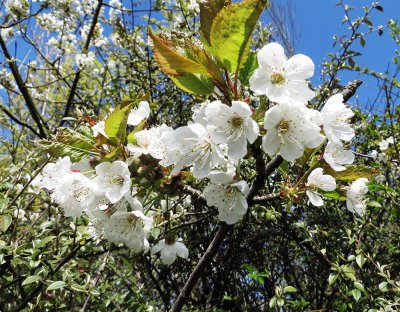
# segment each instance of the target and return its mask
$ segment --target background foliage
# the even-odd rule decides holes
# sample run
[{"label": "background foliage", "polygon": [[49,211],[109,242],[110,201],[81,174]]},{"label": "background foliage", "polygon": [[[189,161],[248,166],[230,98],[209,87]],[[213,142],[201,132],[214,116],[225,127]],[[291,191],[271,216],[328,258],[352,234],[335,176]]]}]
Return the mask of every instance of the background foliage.
[{"label": "background foliage", "polygon": [[[128,99],[147,98],[152,105],[151,124],[163,122],[176,127],[185,124],[191,116],[191,108],[202,99],[178,88],[157,66],[146,31],[149,25],[157,34],[161,29],[176,36],[197,36],[199,28],[198,7],[194,1],[163,1],[149,2],[150,8],[137,1],[125,1],[121,9],[116,1],[45,1],[35,2],[21,1],[1,1],[1,69],[0,130],[2,134],[0,146],[0,311],[54,311],[58,310],[117,311],[147,311],[168,309],[179,294],[191,271],[207,248],[217,229],[216,213],[206,209],[201,201],[189,203],[184,193],[165,192],[165,198],[154,198],[154,207],[161,207],[165,200],[174,203],[160,218],[167,218],[167,214],[180,214],[184,210],[192,216],[175,227],[175,233],[183,238],[190,251],[189,261],[180,260],[172,266],[162,266],[148,253],[134,255],[126,248],[113,245],[105,241],[95,242],[86,235],[87,219],[66,218],[45,192],[36,193],[29,183],[50,158],[37,148],[36,140],[51,137],[60,125],[81,131],[88,131],[91,120],[97,120],[111,108]],[[374,78],[379,89],[375,100],[385,108],[383,113],[363,106],[356,107],[357,142],[351,142],[356,147],[357,163],[378,168],[382,173],[369,184],[369,206],[365,216],[359,219],[348,213],[340,201],[328,201],[322,209],[311,206],[306,202],[296,202],[293,207],[287,205],[279,198],[255,205],[228,235],[214,260],[202,276],[186,307],[187,311],[202,310],[262,311],[347,310],[395,311],[400,304],[399,253],[399,158],[399,84],[398,79],[400,51],[393,51],[393,70],[382,73],[358,65],[356,43],[364,46],[370,33],[377,32],[390,36],[400,45],[400,26],[392,19],[383,27],[374,25],[374,16],[384,9],[378,2],[368,4],[363,17],[351,18],[351,8],[340,1],[346,19],[334,40],[332,51],[322,66],[322,85],[314,86],[317,95],[312,104],[317,109],[331,95],[341,91],[346,82],[339,80],[342,71],[354,71]],[[281,41],[289,53],[294,54],[293,29],[277,22],[291,17],[279,9],[279,4],[273,2],[262,23],[258,23],[251,43],[254,50],[271,41]],[[270,193],[281,189],[277,182],[300,169],[289,172],[284,164],[267,180]],[[370,156],[371,150],[379,150],[378,143],[392,135],[396,141],[376,159]],[[230,67],[229,55],[220,61]],[[249,178],[253,173],[255,166],[248,169]]]}]

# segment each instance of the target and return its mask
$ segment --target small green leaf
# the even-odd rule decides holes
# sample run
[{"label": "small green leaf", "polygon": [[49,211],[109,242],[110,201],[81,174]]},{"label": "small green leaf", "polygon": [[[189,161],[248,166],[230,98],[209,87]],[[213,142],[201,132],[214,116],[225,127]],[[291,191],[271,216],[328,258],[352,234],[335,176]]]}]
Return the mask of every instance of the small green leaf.
[{"label": "small green leaf", "polygon": [[355,300],[357,301],[361,298],[361,294],[360,290],[356,289],[353,289],[352,292],[352,294]]},{"label": "small green leaf", "polygon": [[32,275],[27,278],[22,282],[22,286],[24,286],[41,280],[41,277],[37,275]]},{"label": "small green leaf", "polygon": [[295,287],[291,286],[286,286],[285,288],[284,286],[283,292],[286,293],[290,293],[297,292],[297,289]]},{"label": "small green leaf", "polygon": [[9,202],[9,199],[7,198],[0,198],[0,210],[7,206]]},{"label": "small green leaf", "polygon": [[116,109],[105,119],[105,132],[109,138],[111,142],[112,142],[116,145],[124,143],[126,137],[126,133],[127,123],[128,117],[133,104],[133,101],[126,101],[117,106]]},{"label": "small green leaf", "polygon": [[71,283],[71,285],[70,285],[73,290],[80,292],[85,292],[86,290],[86,288],[85,287],[75,283]]},{"label": "small green leaf", "polygon": [[354,286],[359,290],[364,292],[365,290],[364,286],[359,282],[354,282]]},{"label": "small green leaf", "polygon": [[365,258],[363,254],[361,253],[357,255],[356,258],[356,262],[359,267],[362,268],[365,262]]},{"label": "small green leaf", "polygon": [[12,222],[12,217],[10,215],[6,214],[2,215],[0,215],[0,231],[2,231],[4,232],[8,229]]},{"label": "small green leaf", "polygon": [[266,1],[260,0],[244,0],[243,2],[230,4],[219,11],[213,22],[210,33],[210,38],[211,48],[217,58],[220,60],[224,67],[232,73],[236,73],[242,66],[245,62],[250,52],[251,39],[255,25],[257,24],[258,20],[266,5]]},{"label": "small green leaf", "polygon": [[63,288],[68,285],[63,281],[58,281],[54,282],[48,286],[46,291],[54,290]]},{"label": "small green leaf", "polygon": [[271,298],[269,302],[269,307],[271,308],[275,307],[277,300],[277,299],[275,296]]},{"label": "small green leaf", "polygon": [[378,287],[381,292],[385,292],[388,291],[387,284],[388,286],[388,282],[383,282],[381,283],[380,283]]},{"label": "small green leaf", "polygon": [[46,237],[37,243],[37,247],[39,247],[39,248],[44,246],[48,243],[56,238],[56,236],[48,236]]},{"label": "small green leaf", "polygon": [[284,299],[280,298],[277,300],[277,303],[278,307],[282,307],[284,304]]},{"label": "small green leaf", "polygon": [[319,191],[321,194],[322,195],[327,198],[343,201],[346,201],[347,197],[342,195],[336,191],[325,192],[323,191]]},{"label": "small green leaf", "polygon": [[378,208],[381,208],[382,206],[379,202],[375,201],[369,201],[367,204],[367,206]]},{"label": "small green leaf", "polygon": [[364,47],[366,42],[364,38],[365,37],[360,37],[360,43],[362,47]]},{"label": "small green leaf", "polygon": [[247,85],[249,84],[249,80],[252,75],[254,72],[258,67],[257,53],[255,52],[250,52],[248,57],[239,72],[239,79],[242,85]]},{"label": "small green leaf", "polygon": [[328,278],[328,281],[329,285],[333,285],[337,279],[339,275],[336,273],[331,273]]}]

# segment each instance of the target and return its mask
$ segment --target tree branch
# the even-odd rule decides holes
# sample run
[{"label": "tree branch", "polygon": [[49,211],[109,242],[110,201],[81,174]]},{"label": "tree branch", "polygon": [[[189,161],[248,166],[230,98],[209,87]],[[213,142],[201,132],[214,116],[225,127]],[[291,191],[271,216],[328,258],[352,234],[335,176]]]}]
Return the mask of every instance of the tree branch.
[{"label": "tree branch", "polygon": [[357,88],[364,82],[360,80],[354,80],[349,82],[348,82],[346,86],[344,88],[342,92],[344,102],[347,102],[356,92]]},{"label": "tree branch", "polygon": [[8,62],[13,76],[24,99],[27,107],[38,128],[39,132],[39,137],[43,139],[47,137],[46,133],[44,128],[47,127],[35,105],[31,96],[27,88],[25,83],[22,78],[18,68],[16,65],[15,60],[10,54],[1,34],[0,32],[0,45],[5,57]]},{"label": "tree branch", "polygon": [[34,128],[20,120],[16,117],[9,111],[4,107],[2,106],[0,106],[0,109],[12,120],[16,123],[22,126],[27,128],[33,133],[37,136],[39,137],[41,136],[39,132],[37,132]]},{"label": "tree branch", "polygon": [[[190,295],[191,292],[207,266],[209,265],[214,257],[217,253],[225,237],[233,226],[225,223],[221,223],[220,227],[207,249],[190,275],[186,283],[182,289],[172,308],[171,312],[180,312]],[[283,159],[280,155],[276,156],[265,166],[262,152],[259,146],[255,144],[252,148],[253,154],[256,159],[256,163],[257,171],[262,169],[262,171],[258,173],[253,183],[247,198],[249,205],[254,202],[254,198],[257,193],[265,184],[265,182],[268,177],[283,161]]]}]

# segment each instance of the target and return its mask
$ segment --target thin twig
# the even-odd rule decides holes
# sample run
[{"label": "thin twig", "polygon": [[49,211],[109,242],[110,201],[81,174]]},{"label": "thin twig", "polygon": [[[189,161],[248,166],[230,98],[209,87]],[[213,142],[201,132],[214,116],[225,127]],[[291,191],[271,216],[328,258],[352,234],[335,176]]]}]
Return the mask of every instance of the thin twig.
[{"label": "thin twig", "polygon": [[[69,111],[72,109],[73,105],[73,99],[74,99],[80,77],[81,71],[79,70],[76,74],[73,82],[71,88],[67,101],[64,113],[60,125],[62,126],[65,122],[64,118],[68,117],[69,115]],[[86,41],[82,51],[86,53],[89,48],[90,44],[90,42],[94,34],[95,29],[101,10],[102,4],[103,6],[103,1],[99,0],[96,9],[94,13],[93,20],[88,34],[86,40]]]}]

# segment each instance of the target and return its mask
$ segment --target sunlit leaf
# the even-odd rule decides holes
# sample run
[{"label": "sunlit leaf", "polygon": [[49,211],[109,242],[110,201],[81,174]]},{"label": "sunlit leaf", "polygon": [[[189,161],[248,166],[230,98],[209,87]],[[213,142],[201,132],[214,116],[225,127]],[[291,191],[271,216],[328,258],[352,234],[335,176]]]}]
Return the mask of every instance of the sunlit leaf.
[{"label": "sunlit leaf", "polygon": [[212,50],[217,58],[219,59],[226,69],[233,73],[244,64],[249,54],[250,50],[252,34],[255,26],[266,5],[266,1],[260,0],[246,0],[239,3],[235,3],[225,7],[219,11],[212,24],[210,35],[210,42]]},{"label": "sunlit leaf", "polygon": [[8,229],[12,222],[12,217],[10,215],[6,214],[2,215],[0,215],[0,231],[2,231],[4,232]]},{"label": "sunlit leaf", "polygon": [[199,96],[206,96],[212,94],[214,87],[212,80],[210,78],[199,75],[188,74],[178,77],[171,77],[174,83],[180,88],[186,92]]},{"label": "sunlit leaf", "polygon": [[47,287],[46,291],[55,290],[63,288],[68,285],[63,281],[58,281],[54,282]]},{"label": "sunlit leaf", "polygon": [[41,280],[41,277],[37,275],[33,275],[28,277],[22,282],[22,286],[24,286]]},{"label": "sunlit leaf", "polygon": [[342,171],[339,172],[334,170],[328,165],[323,165],[325,174],[327,174],[333,176],[336,180],[343,181],[352,181],[356,180],[360,178],[365,178],[370,179],[378,175],[380,172],[379,170],[374,168],[363,165],[353,165],[347,166],[346,170]]},{"label": "sunlit leaf", "polygon": [[226,5],[230,3],[230,1],[220,0],[211,0],[207,1],[201,1],[199,2],[200,14],[200,28],[201,34],[208,44],[210,44],[210,33],[212,24],[214,19],[220,10]]},{"label": "sunlit leaf", "polygon": [[133,103],[132,101],[126,101],[117,106],[116,109],[105,119],[105,132],[111,141],[115,143],[122,143],[125,141],[126,135],[127,122],[130,111],[132,107]]},{"label": "sunlit leaf", "polygon": [[209,72],[203,65],[198,63],[183,55],[174,50],[172,44],[165,39],[158,36],[149,29],[149,34],[153,41],[154,45],[154,56],[159,65],[161,70],[166,74],[174,77],[189,73],[192,74],[201,74],[209,76]]}]

